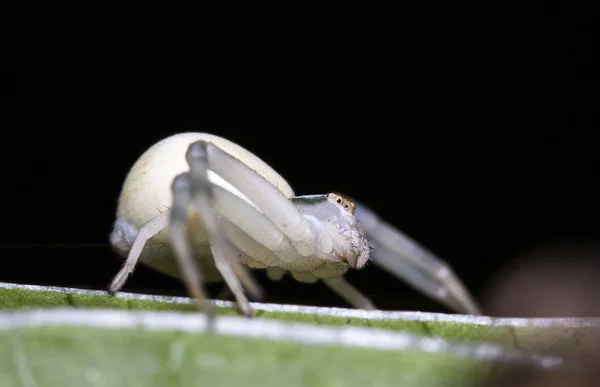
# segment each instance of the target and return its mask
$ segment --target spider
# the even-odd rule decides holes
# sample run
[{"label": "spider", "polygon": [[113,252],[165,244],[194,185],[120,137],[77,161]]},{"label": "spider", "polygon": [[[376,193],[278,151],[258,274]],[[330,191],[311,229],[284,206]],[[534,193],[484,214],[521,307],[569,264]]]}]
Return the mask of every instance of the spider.
[{"label": "spider", "polygon": [[447,264],[386,222],[361,203],[335,193],[296,196],[290,185],[277,172],[251,152],[225,138],[205,133],[181,133],[166,138],[153,145],[136,161],[126,177],[118,202],[116,218],[110,238],[111,247],[126,261],[109,286],[109,292],[114,293],[121,289],[139,261],[160,272],[183,280],[189,292],[207,312],[210,308],[203,286],[205,282],[225,282],[243,313],[249,316],[253,313],[245,293],[259,297],[262,291],[246,268],[266,269],[269,279],[280,280],[287,272],[299,282],[312,283],[320,280],[354,307],[361,309],[375,309],[373,303],[342,276],[348,269],[362,269],[369,260],[456,312],[480,315],[479,308],[469,293]]}]

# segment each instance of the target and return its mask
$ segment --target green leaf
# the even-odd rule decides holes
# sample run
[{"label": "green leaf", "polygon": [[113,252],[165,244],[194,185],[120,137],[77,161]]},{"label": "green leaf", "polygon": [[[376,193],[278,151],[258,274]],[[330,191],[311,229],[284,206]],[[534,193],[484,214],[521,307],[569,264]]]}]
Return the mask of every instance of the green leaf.
[{"label": "green leaf", "polygon": [[540,368],[558,366],[563,359],[557,355],[584,347],[598,331],[597,319],[495,319],[484,317],[405,312],[368,312],[355,310],[263,304],[253,304],[258,317],[251,320],[231,316],[237,313],[230,303],[220,302],[219,312],[225,316],[217,320],[214,332],[206,332],[206,320],[188,299],[124,294],[109,296],[104,292],[22,285],[0,284],[0,363],[0,386],[180,386],[199,385],[216,386],[411,386],[474,386],[507,365],[526,364]]},{"label": "green leaf", "polygon": [[0,341],[5,343],[0,350],[0,386],[27,386],[26,380],[35,381],[29,385],[62,387],[71,386],[192,386],[196,385],[217,386],[342,386],[407,385],[432,386],[436,385],[463,386],[479,381],[490,370],[487,363],[480,364],[464,359],[458,359],[446,354],[429,354],[414,350],[391,354],[380,351],[332,346],[309,346],[293,343],[261,341],[213,335],[198,335],[175,332],[152,332],[137,330],[120,331],[104,329],[78,328],[38,328],[0,333]]}]

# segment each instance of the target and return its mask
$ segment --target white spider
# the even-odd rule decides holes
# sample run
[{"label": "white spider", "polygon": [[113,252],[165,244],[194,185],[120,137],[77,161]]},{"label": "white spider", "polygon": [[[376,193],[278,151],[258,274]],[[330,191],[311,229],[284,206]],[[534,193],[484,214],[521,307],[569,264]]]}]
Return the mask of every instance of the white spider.
[{"label": "white spider", "polygon": [[260,289],[243,266],[266,269],[270,279],[279,280],[287,271],[298,281],[312,283],[320,280],[356,308],[375,309],[370,301],[342,277],[349,268],[362,269],[369,259],[424,293],[455,311],[479,315],[479,308],[448,265],[378,217],[366,207],[335,194],[296,196],[288,183],[267,164],[244,148],[221,137],[204,133],[184,133],[169,137],[155,144],[136,161],[125,180],[119,200],[116,220],[110,238],[111,245],[126,261],[108,288],[113,293],[121,289],[139,260],[158,271],[184,280],[190,293],[208,310],[202,282],[225,281],[245,314],[252,314],[244,289],[254,295],[260,295]]}]

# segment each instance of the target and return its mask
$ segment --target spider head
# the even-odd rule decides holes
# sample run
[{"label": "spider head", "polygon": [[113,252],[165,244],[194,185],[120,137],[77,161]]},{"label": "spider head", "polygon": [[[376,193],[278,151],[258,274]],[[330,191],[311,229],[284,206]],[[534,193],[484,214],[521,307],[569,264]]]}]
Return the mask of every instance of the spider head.
[{"label": "spider head", "polygon": [[317,256],[327,261],[342,262],[354,269],[363,269],[370,257],[370,247],[365,234],[359,229],[355,215],[356,208],[354,203],[334,193],[329,193],[324,195],[312,195],[295,197],[291,199],[299,210],[311,223],[317,231]]},{"label": "spider head", "polygon": [[353,202],[346,199],[341,196],[334,193],[329,193],[325,195],[325,196],[330,203],[335,204],[346,212],[354,216],[355,210],[356,208],[354,203]]}]

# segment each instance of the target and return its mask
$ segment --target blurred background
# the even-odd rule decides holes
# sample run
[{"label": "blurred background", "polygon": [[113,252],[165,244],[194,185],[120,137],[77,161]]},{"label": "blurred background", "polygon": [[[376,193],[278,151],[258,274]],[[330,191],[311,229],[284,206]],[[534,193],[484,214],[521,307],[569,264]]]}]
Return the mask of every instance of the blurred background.
[{"label": "blurred background", "polygon": [[[226,1],[184,10],[140,8],[42,8],[5,11],[1,88],[3,231],[0,235],[0,281],[105,289],[122,262],[107,246],[121,184],[134,161],[153,143],[176,132],[204,131],[223,136],[249,149],[279,171],[300,195],[340,191],[360,200],[449,263],[491,315],[557,314],[547,309],[533,309],[532,293],[555,298],[550,289],[568,273],[573,284],[586,269],[562,269],[574,262],[597,265],[600,228],[597,123],[598,90],[595,83],[594,42],[591,27],[592,13],[574,3],[562,8],[541,4],[516,7],[413,4],[386,9],[364,4],[356,7],[340,2],[309,4]],[[362,271],[349,273],[348,278],[383,309],[448,311],[372,265]],[[271,302],[337,306],[347,305],[322,285],[303,285],[289,278],[274,284],[257,272]],[[184,295],[186,290],[176,281],[139,266],[124,291]],[[592,313],[563,307],[560,313]]]}]

